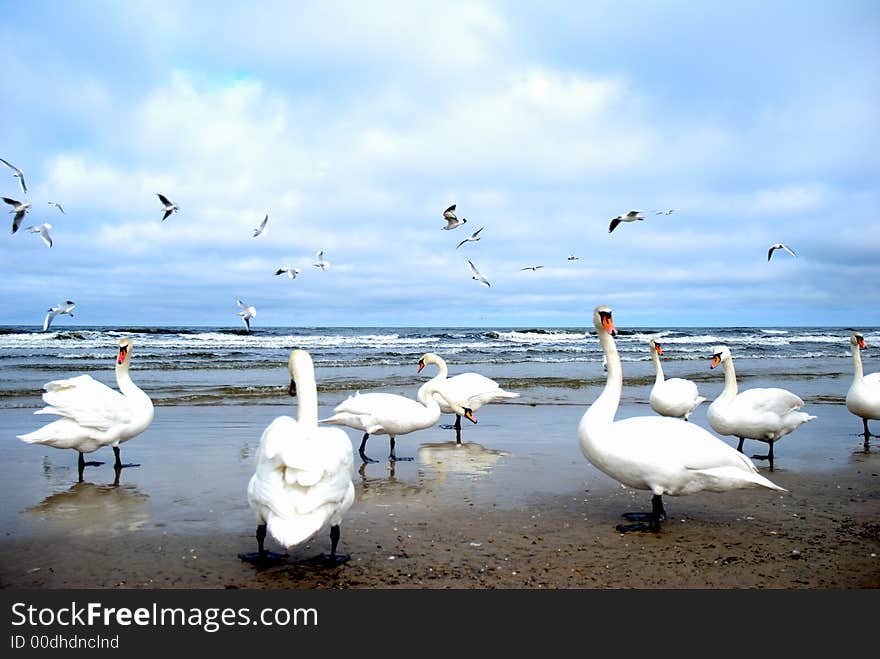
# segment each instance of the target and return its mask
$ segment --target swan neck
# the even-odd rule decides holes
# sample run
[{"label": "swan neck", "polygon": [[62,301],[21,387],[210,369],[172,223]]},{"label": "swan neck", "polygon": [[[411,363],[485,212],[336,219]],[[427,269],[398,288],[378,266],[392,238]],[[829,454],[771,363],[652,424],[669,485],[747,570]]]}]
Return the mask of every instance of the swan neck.
[{"label": "swan neck", "polygon": [[126,361],[121,364],[116,364],[115,371],[117,385],[121,393],[127,396],[135,394],[139,394],[143,393],[133,382],[130,376],[129,369],[130,363]]},{"label": "swan neck", "polygon": [[737,396],[738,388],[735,370],[732,359],[725,359],[722,363],[725,379],[725,385],[721,395],[724,396]]},{"label": "swan neck", "polygon": [[587,411],[584,416],[584,421],[591,425],[603,425],[612,423],[618,407],[622,390],[622,371],[620,359],[614,339],[607,332],[599,331],[599,338],[606,360],[607,377],[605,387],[600,395]]},{"label": "swan neck", "polygon": [[656,350],[652,350],[652,358],[655,368],[656,377],[655,380],[656,383],[662,383],[664,380],[664,375],[661,362],[658,354]]},{"label": "swan neck", "polygon": [[296,385],[296,392],[298,416],[298,422],[303,425],[309,428],[317,427],[318,423],[318,406],[316,385],[314,371],[312,365],[298,367],[294,377]]},{"label": "swan neck", "polygon": [[854,372],[854,381],[861,381],[863,378],[863,367],[861,358],[860,353],[860,348],[857,346],[853,346],[852,351],[853,356]]}]

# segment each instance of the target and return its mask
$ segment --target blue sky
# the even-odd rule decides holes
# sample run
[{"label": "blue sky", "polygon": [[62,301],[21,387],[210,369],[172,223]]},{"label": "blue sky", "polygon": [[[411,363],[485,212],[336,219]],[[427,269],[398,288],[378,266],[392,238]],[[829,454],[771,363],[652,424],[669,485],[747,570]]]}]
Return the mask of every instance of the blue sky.
[{"label": "blue sky", "polygon": [[[0,124],[0,156],[24,170],[32,209],[22,226],[50,221],[55,245],[49,250],[34,233],[0,234],[2,324],[40,324],[47,307],[67,298],[77,302],[76,318],[59,317],[55,325],[240,325],[236,297],[258,308],[251,326],[390,325],[589,326],[593,306],[611,303],[621,326],[730,325],[880,325],[880,2],[448,2],[220,2],[0,2],[0,52],[4,66],[4,110]],[[646,219],[608,232],[609,219],[630,209],[644,210]],[[454,202],[466,225],[443,232],[442,210]],[[15,178],[2,170],[0,194],[23,200]],[[178,203],[181,210],[162,223],[159,191]],[[470,280],[468,257],[490,278],[491,289]],[[778,241],[792,246],[798,258],[778,251],[768,264],[767,248]],[[319,248],[332,265],[324,273],[311,265]],[[295,281],[273,274],[287,264],[301,269]],[[268,212],[268,231],[255,239],[250,232]],[[482,226],[481,241],[456,244]],[[64,216],[46,202],[62,203]]]}]

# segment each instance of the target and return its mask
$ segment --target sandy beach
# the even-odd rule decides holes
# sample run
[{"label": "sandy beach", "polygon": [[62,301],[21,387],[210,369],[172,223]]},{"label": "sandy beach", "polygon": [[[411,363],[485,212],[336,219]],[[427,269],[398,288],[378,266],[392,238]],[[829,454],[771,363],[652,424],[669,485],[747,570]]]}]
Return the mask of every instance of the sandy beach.
[{"label": "sandy beach", "polygon": [[[452,431],[437,427],[398,439],[398,454],[414,460],[387,462],[388,437],[371,437],[367,453],[380,460],[373,464],[355,463],[356,501],[343,522],[340,548],[351,560],[338,568],[323,568],[309,560],[330,546],[325,533],[295,549],[281,565],[259,569],[238,560],[237,553],[255,549],[255,523],[244,496],[260,434],[271,419],[292,410],[280,405],[159,407],[151,429],[123,447],[123,459],[142,464],[122,471],[115,486],[112,453],[92,455],[108,463],[86,469],[84,482],[76,483],[75,453],[21,444],[14,435],[33,426],[32,409],[2,409],[7,458],[3,465],[4,508],[0,584],[7,588],[331,588],[335,589],[416,588],[614,588],[854,589],[880,587],[880,454],[876,443],[866,448],[855,420],[840,403],[819,405],[818,420],[778,443],[776,471],[761,470],[788,493],[752,490],[665,498],[669,518],[659,533],[620,534],[614,529],[622,512],[648,509],[649,494],[621,487],[587,463],[577,447],[576,427],[584,405],[533,405],[525,402],[484,407],[478,425],[466,427],[459,447]],[[617,417],[651,413],[645,405],[627,404]]]}]

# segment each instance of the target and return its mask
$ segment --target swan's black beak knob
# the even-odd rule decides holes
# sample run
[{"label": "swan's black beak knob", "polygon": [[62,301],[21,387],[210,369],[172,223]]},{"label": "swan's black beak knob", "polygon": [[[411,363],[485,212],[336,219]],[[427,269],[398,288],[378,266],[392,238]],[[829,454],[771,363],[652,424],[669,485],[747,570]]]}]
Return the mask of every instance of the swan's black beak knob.
[{"label": "swan's black beak knob", "polygon": [[288,390],[289,395],[293,397],[297,395],[297,389],[295,380],[291,379]]}]

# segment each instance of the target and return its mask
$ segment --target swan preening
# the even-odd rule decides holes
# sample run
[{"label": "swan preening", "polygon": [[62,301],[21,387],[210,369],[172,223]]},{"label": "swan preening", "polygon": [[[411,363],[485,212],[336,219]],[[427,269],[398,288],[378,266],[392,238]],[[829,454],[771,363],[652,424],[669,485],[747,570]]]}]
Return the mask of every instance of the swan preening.
[{"label": "swan preening", "polygon": [[867,348],[863,335],[858,331],[851,335],[850,342],[854,366],[854,377],[846,397],[846,406],[851,413],[862,418],[866,443],[870,435],[867,423],[869,419],[875,420],[880,419],[880,371],[864,375],[860,351]]},{"label": "swan preening", "polygon": [[[438,367],[438,374],[435,379],[425,383],[419,390],[418,399],[422,398],[424,389],[434,382],[438,389],[434,397],[440,405],[441,413],[456,413],[455,426],[457,443],[460,443],[461,415],[445,401],[449,400],[458,401],[462,407],[475,412],[484,405],[506,399],[518,398],[520,394],[503,390],[497,382],[480,374],[471,372],[460,374],[448,379],[448,368],[444,359],[431,353]],[[426,362],[420,361],[420,372]]]},{"label": "swan preening", "polygon": [[289,358],[288,367],[291,378],[289,393],[298,398],[298,421],[286,415],[278,417],[263,431],[257,454],[256,470],[249,482],[247,493],[248,501],[258,520],[257,530],[258,552],[238,555],[244,560],[258,562],[279,558],[281,556],[265,550],[264,541],[267,533],[285,548],[300,545],[316,535],[325,525],[330,524],[331,551],[325,562],[336,565],[349,557],[336,555],[342,517],[354,502],[355,492],[352,480],[353,454],[351,443],[345,432],[335,428],[318,427],[317,394],[313,363],[309,353],[303,350],[293,350]]},{"label": "swan preening", "polygon": [[[396,394],[380,393],[355,394],[336,406],[333,416],[319,422],[345,426],[365,432],[358,451],[363,462],[375,462],[364,454],[368,436],[387,434],[390,438],[390,460],[412,460],[412,457],[400,458],[395,455],[395,440],[397,436],[428,428],[436,424],[441,414],[440,405],[434,396],[435,392],[445,399],[441,386],[447,374],[443,370],[419,389],[417,401]],[[453,412],[476,423],[472,411],[458,401],[446,399]],[[419,359],[419,372],[428,364],[435,364],[439,367],[443,360],[433,353],[426,353]]]},{"label": "swan preening", "polygon": [[725,383],[723,391],[707,409],[707,418],[714,431],[721,435],[735,436],[740,440],[737,449],[741,451],[744,439],[752,439],[767,442],[769,446],[768,455],[753,455],[754,459],[768,459],[771,472],[774,468],[773,444],[799,426],[817,417],[798,411],[804,405],[804,401],[792,392],[778,388],[754,388],[739,393],[731,351],[726,346],[719,346],[715,348],[710,368],[714,369],[720,363],[724,369]]},{"label": "swan preening", "polygon": [[116,467],[138,466],[121,464],[119,445],[143,432],[152,422],[154,412],[151,398],[133,383],[129,374],[132,342],[128,339],[121,339],[115,369],[118,392],[86,375],[46,383],[43,399],[47,405],[34,414],[55,414],[63,417],[19,438],[26,442],[42,444],[58,448],[70,448],[78,451],[80,475],[85,466],[103,464],[99,462],[86,463],[83,454],[93,452],[104,446],[110,446],[114,449]]},{"label": "swan preening", "polygon": [[697,385],[692,381],[680,378],[665,379],[659,356],[663,354],[662,346],[652,337],[649,344],[656,375],[655,382],[651,390],[649,402],[652,409],[659,414],[670,417],[681,418],[687,421],[690,415],[706,398],[699,395]]},{"label": "swan preening", "polygon": [[625,518],[642,522],[617,527],[619,531],[641,530],[658,531],[665,516],[662,495],[683,495],[703,491],[722,492],[737,489],[762,487],[773,490],[785,491],[759,473],[754,464],[745,456],[699,426],[676,418],[650,416],[634,417],[619,421],[614,421],[622,391],[622,372],[620,359],[613,337],[616,333],[610,306],[595,307],[593,319],[607,363],[607,380],[603,391],[582,416],[578,429],[580,448],[587,460],[601,471],[625,485],[652,492],[652,511],[648,513],[626,513]]}]

